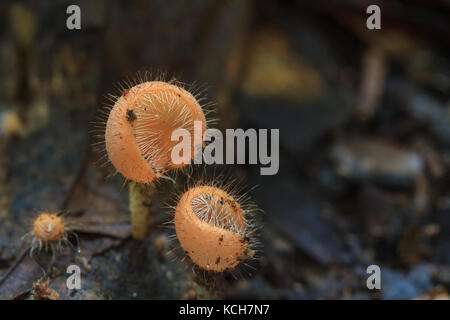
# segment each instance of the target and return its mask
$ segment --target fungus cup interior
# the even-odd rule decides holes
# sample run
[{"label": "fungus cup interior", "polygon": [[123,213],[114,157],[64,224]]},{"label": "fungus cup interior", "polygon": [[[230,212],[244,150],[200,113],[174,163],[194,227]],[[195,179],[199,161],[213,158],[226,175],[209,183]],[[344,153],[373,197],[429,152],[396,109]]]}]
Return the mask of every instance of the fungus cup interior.
[{"label": "fungus cup interior", "polygon": [[181,246],[194,263],[204,270],[220,272],[233,268],[239,264],[246,256],[247,244],[245,240],[246,224],[244,213],[237,201],[223,190],[215,187],[207,186],[201,186],[192,188],[182,195],[176,208],[175,217],[175,226],[177,235]]}]

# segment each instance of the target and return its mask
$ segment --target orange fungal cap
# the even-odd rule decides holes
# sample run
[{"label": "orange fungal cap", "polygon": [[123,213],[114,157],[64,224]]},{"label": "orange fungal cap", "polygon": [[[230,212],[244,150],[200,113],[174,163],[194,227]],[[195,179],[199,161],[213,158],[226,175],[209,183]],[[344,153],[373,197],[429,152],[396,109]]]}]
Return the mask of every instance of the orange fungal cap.
[{"label": "orange fungal cap", "polygon": [[182,195],[175,211],[175,224],[176,234],[181,246],[194,263],[204,270],[220,272],[233,268],[254,253],[250,248],[245,236],[247,226],[244,215],[244,211],[235,199],[222,189],[210,186],[199,186],[190,189]]},{"label": "orange fungal cap", "polygon": [[[183,166],[184,164],[174,165],[171,160],[171,150],[179,141],[171,141],[172,132],[176,129],[183,128],[189,131],[193,137],[194,121],[202,121],[202,136],[206,130],[206,123],[205,116],[200,105],[192,94],[182,88],[175,85],[160,81],[147,81],[126,90],[122,96],[115,103],[108,117],[105,134],[106,149],[110,160],[116,169],[127,179],[140,183],[148,183],[161,175],[164,171]],[[192,159],[194,156],[194,146],[192,146]]]},{"label": "orange fungal cap", "polygon": [[34,222],[33,227],[33,231],[35,236],[44,243],[48,242],[57,241],[63,240],[65,230],[64,228],[64,224],[61,217],[60,217],[55,214],[43,213],[38,216]]}]

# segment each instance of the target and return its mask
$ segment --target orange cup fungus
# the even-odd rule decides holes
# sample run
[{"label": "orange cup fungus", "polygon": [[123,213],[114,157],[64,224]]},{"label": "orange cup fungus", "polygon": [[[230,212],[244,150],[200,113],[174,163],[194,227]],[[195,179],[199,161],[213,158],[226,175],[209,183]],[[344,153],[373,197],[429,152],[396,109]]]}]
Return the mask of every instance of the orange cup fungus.
[{"label": "orange cup fungus", "polygon": [[254,229],[251,222],[246,216],[246,212],[234,197],[222,189],[217,187],[204,185],[191,188],[182,195],[175,209],[175,226],[176,234],[181,246],[194,264],[207,271],[221,272],[232,269],[243,261],[254,257],[255,252],[251,247],[255,244],[252,236]]},{"label": "orange cup fungus", "polygon": [[60,248],[62,244],[68,243],[68,237],[70,230],[67,224],[63,219],[63,218],[55,213],[42,213],[33,221],[33,229],[31,233],[33,237],[31,248],[31,254],[36,248],[40,251],[43,247],[47,251],[49,250],[54,251]]},{"label": "orange cup fungus", "polygon": [[[122,96],[118,98],[111,110],[107,120],[105,134],[106,150],[110,160],[116,169],[127,179],[139,183],[148,183],[161,176],[165,171],[183,166],[184,164],[174,164],[171,160],[171,150],[179,141],[171,141],[172,132],[177,129],[184,128],[194,135],[194,121],[200,121],[202,125],[202,135],[206,130],[206,123],[205,116],[200,105],[192,94],[179,86],[161,81],[147,81],[125,90]],[[194,156],[194,146],[192,146],[192,159]]]}]

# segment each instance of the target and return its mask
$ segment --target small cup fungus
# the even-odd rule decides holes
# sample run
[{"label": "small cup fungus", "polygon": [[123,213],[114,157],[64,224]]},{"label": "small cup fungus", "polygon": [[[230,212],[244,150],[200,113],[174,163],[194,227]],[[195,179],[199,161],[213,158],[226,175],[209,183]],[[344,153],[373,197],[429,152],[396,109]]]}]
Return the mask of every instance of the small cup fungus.
[{"label": "small cup fungus", "polygon": [[255,256],[255,239],[254,234],[255,230],[254,223],[251,218],[251,213],[255,208],[245,209],[243,204],[237,200],[242,198],[232,194],[221,188],[208,185],[201,185],[189,189],[182,195],[176,206],[174,219],[176,234],[182,248],[195,265],[206,271],[221,272],[232,269],[242,262]]},{"label": "small cup fungus", "polygon": [[47,251],[51,251],[53,255],[53,260],[55,254],[61,247],[64,244],[72,245],[69,241],[69,235],[72,234],[78,239],[76,235],[71,230],[70,224],[64,219],[64,217],[55,213],[49,213],[43,212],[37,216],[32,225],[32,231],[26,235],[32,237],[30,256],[32,256],[35,249],[36,250],[41,251],[43,248]]}]

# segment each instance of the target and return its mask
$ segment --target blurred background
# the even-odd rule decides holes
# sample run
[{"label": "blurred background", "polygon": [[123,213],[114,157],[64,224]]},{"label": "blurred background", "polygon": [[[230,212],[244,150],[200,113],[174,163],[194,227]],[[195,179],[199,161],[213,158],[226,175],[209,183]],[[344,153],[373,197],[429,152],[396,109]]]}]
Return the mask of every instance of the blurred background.
[{"label": "blurred background", "polygon": [[[27,257],[28,244],[21,237],[30,230],[30,222],[36,212],[69,209],[71,219],[79,223],[81,255],[67,249],[60,255],[51,273],[51,286],[63,299],[197,299],[220,298],[282,299],[447,299],[450,288],[450,201],[448,169],[450,165],[450,4],[447,0],[375,1],[352,0],[284,1],[219,0],[171,1],[15,1],[3,0],[0,9],[0,299],[29,299],[33,282],[41,276],[38,265]],[[216,103],[219,128],[257,128],[280,129],[280,170],[276,176],[259,176],[259,166],[233,166],[234,174],[244,179],[248,186],[260,185],[251,194],[262,210],[261,258],[233,274],[217,277],[192,272],[190,262],[164,254],[172,247],[168,236],[174,232],[160,226],[171,217],[161,207],[173,193],[169,184],[163,184],[153,205],[152,233],[138,249],[131,239],[127,203],[127,189],[120,177],[106,178],[107,172],[96,164],[89,134],[97,108],[107,101],[103,96],[114,91],[114,84],[144,70],[162,70],[184,82],[206,84],[209,99]],[[65,268],[72,263],[82,268],[82,290],[67,290]],[[81,30],[66,29],[66,7],[75,3],[81,7]],[[366,29],[366,8],[373,3],[381,7],[381,30]],[[373,263],[381,267],[381,290],[366,289],[366,268]]]}]

